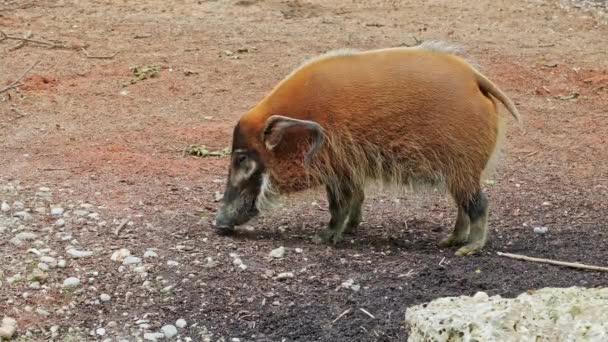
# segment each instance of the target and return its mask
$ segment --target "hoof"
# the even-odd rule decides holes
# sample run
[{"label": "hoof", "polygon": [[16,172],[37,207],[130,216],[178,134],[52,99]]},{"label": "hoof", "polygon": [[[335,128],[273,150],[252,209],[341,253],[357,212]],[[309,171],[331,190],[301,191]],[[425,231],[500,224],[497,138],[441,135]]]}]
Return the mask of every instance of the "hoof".
[{"label": "hoof", "polygon": [[460,256],[468,256],[472,255],[477,254],[482,251],[483,245],[478,243],[477,243],[473,243],[462,247],[456,251],[455,255]]},{"label": "hoof", "polygon": [[451,247],[460,246],[466,243],[467,242],[465,238],[457,238],[451,235],[446,238],[442,239],[438,244],[439,247],[444,248]]},{"label": "hoof", "polygon": [[228,236],[233,235],[237,232],[236,231],[234,227],[226,226],[224,227],[216,227],[216,233],[219,235],[224,236]]},{"label": "hoof", "polygon": [[321,237],[322,241],[336,245],[343,240],[342,235],[342,234],[333,230],[328,230],[321,234]]}]

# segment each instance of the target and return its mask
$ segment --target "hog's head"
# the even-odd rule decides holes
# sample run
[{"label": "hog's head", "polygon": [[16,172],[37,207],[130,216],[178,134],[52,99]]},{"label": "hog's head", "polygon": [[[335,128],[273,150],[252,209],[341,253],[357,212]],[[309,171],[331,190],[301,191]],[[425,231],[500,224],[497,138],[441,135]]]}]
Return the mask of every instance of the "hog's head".
[{"label": "hog's head", "polygon": [[[313,139],[312,144],[304,159],[304,163],[308,164],[320,148],[324,140],[322,127],[317,123],[312,121],[296,119],[277,115],[268,118],[261,130],[252,129],[247,122],[240,121],[234,129],[233,136],[231,159],[227,182],[221,206],[215,218],[215,225],[220,233],[229,233],[234,231],[234,227],[245,223],[257,215],[269,200],[283,190],[271,184],[282,182],[275,182],[272,177],[280,177],[281,173],[268,169],[280,163],[275,163],[270,159],[278,157],[273,152],[277,146],[287,143],[282,141],[288,129],[293,128],[299,128],[311,132]],[[303,168],[304,164],[298,167]]]}]

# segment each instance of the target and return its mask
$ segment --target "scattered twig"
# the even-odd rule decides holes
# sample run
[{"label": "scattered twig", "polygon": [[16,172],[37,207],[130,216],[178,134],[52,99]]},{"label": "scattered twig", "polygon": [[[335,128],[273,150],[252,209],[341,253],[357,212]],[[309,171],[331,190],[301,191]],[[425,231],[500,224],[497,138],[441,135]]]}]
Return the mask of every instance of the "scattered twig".
[{"label": "scattered twig", "polygon": [[441,266],[445,260],[445,258],[444,256],[440,262],[439,261],[439,266]]},{"label": "scattered twig", "polygon": [[598,271],[603,271],[608,272],[608,267],[604,267],[588,265],[577,263],[566,262],[548,259],[530,257],[522,255],[507,253],[497,252],[498,255],[518,260],[522,260],[541,263],[545,263],[554,265],[563,266],[580,269],[584,269]]},{"label": "scattered twig", "polygon": [[22,75],[9,85],[6,87],[0,90],[0,93],[2,93],[11,89],[19,86],[19,82],[24,78],[26,74],[30,72],[40,61],[36,61],[33,65],[28,68]]},{"label": "scattered twig", "polygon": [[64,168],[56,168],[48,167],[50,168],[46,168],[38,169],[41,171],[64,171],[68,169]]},{"label": "scattered twig", "polygon": [[143,39],[152,37],[152,34],[139,34],[134,36],[134,39]]},{"label": "scattered twig", "polygon": [[25,43],[24,41],[20,41],[19,43],[12,47],[7,50],[12,51],[14,51],[19,49],[23,47],[24,45],[25,47]]},{"label": "scattered twig", "polygon": [[65,45],[54,42],[45,41],[28,38],[25,37],[11,36],[0,30],[0,42],[6,40],[15,40],[19,41],[24,44],[19,44],[9,49],[9,51],[15,50],[21,48],[26,43],[32,43],[40,45],[45,46],[51,49],[65,49],[69,50],[76,49],[81,49],[88,46],[88,44],[83,45]]},{"label": "scattered twig", "polygon": [[364,309],[362,308],[360,308],[360,312],[361,311],[373,319],[375,319],[375,316],[370,313]]},{"label": "scattered twig", "polygon": [[399,278],[407,277],[413,275],[413,271],[415,270],[412,269],[410,270],[405,274],[402,274],[398,275],[398,279]]},{"label": "scattered twig", "polygon": [[54,43],[27,38],[20,37],[7,35],[4,31],[0,31],[0,41],[7,40],[17,40],[23,42],[29,42],[37,44],[44,45],[52,47],[61,47],[61,45],[58,45]]},{"label": "scattered twig", "polygon": [[332,321],[332,325],[333,324],[339,320],[341,318],[347,314],[352,310],[350,309],[348,309],[346,310],[340,314],[337,318]]},{"label": "scattered twig", "polygon": [[105,55],[107,56],[99,55],[90,55],[86,49],[84,48],[81,49],[81,50],[84,54],[86,58],[95,59],[111,59],[118,55],[121,52],[119,51],[118,51],[111,55]]},{"label": "scattered twig", "polygon": [[10,109],[17,114],[19,119],[20,118],[25,117],[26,115],[16,108],[15,109],[14,107]]},{"label": "scattered twig", "polygon": [[118,236],[121,230],[125,227],[129,220],[129,218],[126,218],[122,220],[114,232],[114,235]]}]

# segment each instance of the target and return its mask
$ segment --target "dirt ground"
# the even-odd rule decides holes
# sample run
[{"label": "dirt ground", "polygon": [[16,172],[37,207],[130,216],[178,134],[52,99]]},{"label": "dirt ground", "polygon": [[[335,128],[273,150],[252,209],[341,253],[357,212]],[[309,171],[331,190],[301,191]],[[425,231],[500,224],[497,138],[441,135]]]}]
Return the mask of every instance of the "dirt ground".
[{"label": "dirt ground", "polygon": [[[406,307],[443,296],[470,295],[478,291],[509,296],[540,287],[607,286],[608,274],[510,260],[495,255],[499,251],[606,266],[608,253],[608,57],[608,18],[601,8],[575,5],[571,2],[528,0],[383,1],[377,0],[327,1],[229,1],[1,0],[0,29],[12,37],[27,37],[47,44],[8,38],[0,41],[0,89],[11,84],[38,60],[16,88],[0,93],[0,202],[6,201],[6,211],[0,212],[0,314],[17,319],[16,339],[31,341],[138,340],[181,318],[188,323],[178,331],[181,341],[405,341],[408,335],[403,323]],[[437,194],[398,195],[376,191],[368,197],[361,229],[337,248],[311,241],[329,219],[323,194],[315,191],[288,199],[282,209],[259,218],[233,237],[217,236],[210,225],[227,172],[228,158],[185,156],[183,150],[192,143],[217,150],[230,146],[232,128],[240,115],[264,96],[272,86],[308,57],[339,47],[376,48],[415,44],[416,40],[440,39],[466,46],[466,55],[515,100],[525,120],[521,131],[506,114],[505,153],[492,183],[486,186],[491,202],[491,240],[482,255],[464,258],[454,256],[454,250],[437,248],[436,242],[450,231],[456,213],[448,199]],[[133,82],[133,67],[160,66],[154,77]],[[127,265],[111,259],[112,254],[123,247],[142,260]],[[284,258],[270,259],[269,252],[282,245],[287,249]],[[77,277],[81,283],[73,288],[63,286],[67,277]],[[70,248],[93,255],[71,257]],[[534,234],[533,228],[548,227],[545,235]],[[293,272],[293,278],[276,279],[283,272]],[[51,206],[64,208],[64,213],[51,213]],[[351,279],[355,287],[341,286]],[[52,259],[67,263],[57,267]]]}]

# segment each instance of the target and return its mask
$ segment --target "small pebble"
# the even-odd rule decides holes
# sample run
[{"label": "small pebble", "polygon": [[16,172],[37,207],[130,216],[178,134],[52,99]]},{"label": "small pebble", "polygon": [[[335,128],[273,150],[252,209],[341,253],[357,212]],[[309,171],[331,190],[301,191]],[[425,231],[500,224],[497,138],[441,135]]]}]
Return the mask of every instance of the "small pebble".
[{"label": "small pebble", "polygon": [[134,256],[129,256],[131,255],[127,256],[123,259],[123,265],[128,265],[137,264],[141,263],[141,258]]},{"label": "small pebble", "polygon": [[57,263],[57,266],[60,268],[65,268],[66,266],[66,261],[64,259],[60,259]]},{"label": "small pebble", "polygon": [[62,218],[58,219],[55,223],[55,226],[60,227],[61,227],[65,226],[65,222],[66,223],[64,219]]},{"label": "small pebble", "polygon": [[102,302],[106,302],[110,300],[111,299],[110,295],[104,293],[100,295],[100,299]]},{"label": "small pebble", "polygon": [[28,241],[36,239],[38,236],[37,234],[30,232],[23,232],[16,234],[15,238],[16,238],[22,241]]},{"label": "small pebble", "polygon": [[99,328],[96,330],[96,334],[100,336],[104,336],[106,334],[106,330],[103,328]]},{"label": "small pebble", "polygon": [[124,248],[123,248],[116,251],[114,252],[111,257],[111,260],[121,262],[123,261],[125,257],[129,256],[131,254],[129,250]]},{"label": "small pebble", "polygon": [[58,207],[54,207],[52,208],[51,209],[51,215],[55,216],[59,216],[63,215],[64,211],[64,208]]},{"label": "small pebble", "polygon": [[74,213],[74,215],[79,216],[81,217],[86,216],[90,213],[89,212],[85,210],[76,210],[72,213]]},{"label": "small pebble", "polygon": [[274,249],[269,253],[270,257],[277,258],[283,258],[283,257],[285,253],[285,249],[282,245],[281,247]]},{"label": "small pebble", "polygon": [[67,253],[73,257],[74,258],[82,258],[91,256],[94,254],[90,251],[82,251],[71,248],[67,250]]},{"label": "small pebble", "polygon": [[166,338],[171,338],[177,335],[178,333],[177,329],[175,326],[171,325],[166,325],[162,327],[161,330]]},{"label": "small pebble", "polygon": [[144,336],[144,340],[152,341],[156,341],[165,337],[165,334],[163,333],[144,333],[143,338]]},{"label": "small pebble", "polygon": [[548,230],[548,228],[546,227],[536,227],[533,229],[534,233],[541,235],[545,234]]},{"label": "small pebble", "polygon": [[184,319],[178,319],[175,324],[178,328],[182,329],[186,327],[187,323]]},{"label": "small pebble", "polygon": [[179,265],[179,263],[175,261],[169,260],[168,262],[167,260],[167,265],[170,266],[174,267]]},{"label": "small pebble", "polygon": [[144,258],[154,258],[158,257],[158,254],[156,252],[149,250],[147,250],[144,254]]},{"label": "small pebble", "polygon": [[7,212],[11,210],[10,205],[6,202],[2,202],[2,204],[0,206],[0,210],[4,212]]},{"label": "small pebble", "polygon": [[293,272],[282,272],[284,273],[279,273],[276,278],[278,280],[282,280],[290,278],[293,278],[294,276]]},{"label": "small pebble", "polygon": [[80,280],[78,278],[74,277],[70,277],[66,279],[65,279],[62,286],[71,288],[76,287],[80,284]]}]

